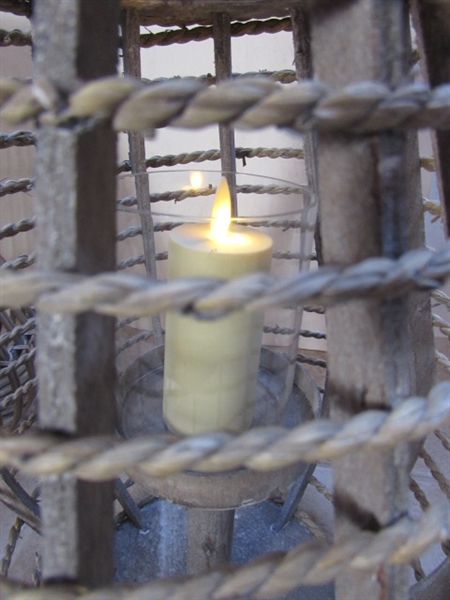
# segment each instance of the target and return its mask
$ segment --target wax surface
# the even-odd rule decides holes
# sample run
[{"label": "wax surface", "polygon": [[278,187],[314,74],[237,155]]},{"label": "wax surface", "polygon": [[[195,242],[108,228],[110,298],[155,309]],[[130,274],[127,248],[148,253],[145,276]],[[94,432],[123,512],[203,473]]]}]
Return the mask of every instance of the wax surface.
[{"label": "wax surface", "polygon": [[[251,425],[259,361],[263,322],[263,314],[238,311],[216,321],[203,321],[173,312],[167,313],[166,326],[163,415],[167,426],[176,433],[189,434],[220,429],[226,429],[237,432],[243,431]],[[254,272],[266,272],[270,269],[272,242],[270,237],[258,231],[235,226],[227,242],[218,242],[209,238],[209,224],[186,224],[172,231],[169,240],[168,279],[184,277],[209,276],[231,279]]]}]

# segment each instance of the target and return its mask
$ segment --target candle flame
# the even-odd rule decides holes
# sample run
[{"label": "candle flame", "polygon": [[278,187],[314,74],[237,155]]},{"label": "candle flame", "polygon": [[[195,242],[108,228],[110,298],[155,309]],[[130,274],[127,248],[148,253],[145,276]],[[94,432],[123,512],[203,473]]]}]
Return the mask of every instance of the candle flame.
[{"label": "candle flame", "polygon": [[229,187],[226,178],[222,178],[219,186],[217,190],[212,211],[211,218],[212,218],[210,227],[211,237],[218,242],[222,242],[226,240],[228,236],[231,219],[231,200]]}]

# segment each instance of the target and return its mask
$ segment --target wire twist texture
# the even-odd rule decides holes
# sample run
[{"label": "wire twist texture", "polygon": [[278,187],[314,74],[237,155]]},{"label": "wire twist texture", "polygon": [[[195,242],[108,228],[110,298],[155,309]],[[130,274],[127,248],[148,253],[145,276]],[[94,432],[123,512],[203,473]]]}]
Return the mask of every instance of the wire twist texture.
[{"label": "wire twist texture", "polygon": [[378,410],[369,410],[359,414],[343,424],[324,419],[315,420],[287,430],[280,427],[255,428],[237,436],[223,432],[205,434],[179,439],[169,435],[154,435],[128,440],[102,436],[66,441],[59,437],[43,434],[2,437],[0,448],[0,466],[14,467],[34,476],[70,472],[82,480],[99,481],[111,479],[131,467],[150,477],[162,477],[190,470],[201,472],[221,472],[244,467],[258,471],[272,470],[299,462],[317,462],[321,460],[331,460],[357,450],[369,451],[374,448],[391,447],[402,441],[420,439],[450,419],[450,380],[440,383],[433,388],[427,398],[413,397],[405,400],[390,412]]},{"label": "wire twist texture", "polygon": [[156,600],[191,598],[198,600],[227,600],[252,597],[256,600],[265,600],[282,596],[301,585],[317,585],[333,580],[337,573],[345,569],[368,570],[375,572],[383,563],[409,563],[433,543],[445,540],[449,533],[450,523],[450,508],[448,504],[442,504],[427,510],[419,521],[414,521],[407,516],[401,518],[376,533],[361,531],[334,544],[323,541],[313,541],[300,544],[288,552],[276,552],[267,554],[241,566],[211,571],[199,576],[156,580],[140,585],[126,584],[91,590],[72,584],[47,585],[37,589],[24,586],[5,579],[0,580],[0,587],[4,600],[65,600],[104,598],[111,600],[141,600],[146,597]]},{"label": "wire twist texture", "polygon": [[86,120],[112,118],[113,126],[117,131],[150,131],[168,125],[186,128],[198,128],[217,123],[234,123],[237,128],[256,129],[268,126],[286,127],[299,132],[315,129],[369,134],[386,129],[431,127],[444,129],[450,127],[450,83],[443,84],[431,90],[421,83],[408,84],[393,91],[383,84],[375,82],[356,82],[334,92],[318,81],[306,80],[284,89],[270,78],[262,76],[225,81],[214,87],[205,87],[200,81],[190,78],[173,80],[147,85],[129,77],[105,77],[83,85],[70,96],[68,107],[60,113],[55,112],[60,100],[57,88],[47,80],[41,80],[28,85],[20,84],[17,89],[9,90],[10,80],[0,80],[0,89],[8,89],[9,99],[0,111],[5,121],[15,124],[45,112],[42,118],[55,124],[65,124],[77,122],[79,126],[86,127]]},{"label": "wire twist texture", "polygon": [[434,252],[424,249],[412,250],[397,260],[385,258],[370,258],[358,264],[347,267],[320,267],[317,271],[302,273],[283,279],[264,274],[252,274],[231,281],[209,278],[178,279],[163,283],[146,278],[118,273],[105,273],[89,277],[70,273],[33,271],[18,274],[1,268],[1,305],[5,307],[28,306],[35,303],[40,310],[64,313],[76,313],[93,310],[99,313],[118,316],[149,316],[165,310],[182,310],[200,318],[216,318],[236,310],[260,311],[272,307],[311,303],[324,306],[354,298],[395,296],[417,289],[431,289],[440,287],[450,273],[450,240],[441,252]]}]

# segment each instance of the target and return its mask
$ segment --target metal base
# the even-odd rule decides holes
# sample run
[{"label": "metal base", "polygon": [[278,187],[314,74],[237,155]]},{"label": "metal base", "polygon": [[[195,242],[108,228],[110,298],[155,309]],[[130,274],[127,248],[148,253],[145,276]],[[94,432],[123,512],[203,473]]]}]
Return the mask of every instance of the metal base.
[{"label": "metal base", "polygon": [[[197,508],[225,510],[259,502],[273,496],[275,490],[284,490],[305,473],[309,466],[304,463],[297,463],[274,471],[254,472],[244,469],[238,469],[224,473],[196,473],[191,471],[161,478],[150,476],[140,467],[129,470],[129,475],[154,496],[176,503]],[[289,365],[284,355],[263,348],[258,378],[258,391],[254,411],[254,426],[279,425],[290,428],[320,415],[321,399],[317,388],[299,364],[294,365],[294,385],[285,400],[286,372]],[[164,348],[160,347],[152,350],[133,363],[120,377],[117,397],[121,433],[128,438],[151,433],[167,432],[162,416],[162,397]]]},{"label": "metal base", "polygon": [[[142,516],[148,529],[140,531],[129,521],[124,522],[116,532],[115,548],[116,576],[117,581],[142,583],[151,579],[178,575],[186,572],[187,518],[188,511],[185,507],[160,500],[156,500],[142,508]],[[231,553],[231,563],[242,564],[268,552],[289,550],[298,544],[314,538],[309,530],[298,520],[294,518],[280,531],[274,531],[273,524],[279,519],[281,507],[269,501],[265,501],[251,506],[241,508],[235,511],[234,529]],[[317,587],[301,587],[284,597],[287,600],[334,600],[334,586],[331,584]]]},{"label": "metal base", "polygon": [[[288,550],[303,541],[311,539],[311,533],[297,520],[293,519],[280,531],[278,525],[291,514],[289,510],[282,512],[280,507],[265,500],[285,493],[294,481],[295,504],[303,492],[315,465],[296,464],[270,471],[256,472],[241,468],[219,473],[210,473],[189,471],[162,478],[154,477],[139,466],[129,470],[131,478],[157,499],[141,511],[149,529],[140,532],[130,523],[122,524],[116,535],[117,580],[142,582],[155,578],[187,573],[195,574],[219,567],[229,562],[243,563],[269,551]],[[321,414],[321,398],[316,386],[299,364],[291,363],[286,355],[262,348],[252,427],[278,424],[290,429]],[[117,397],[121,433],[128,438],[167,431],[162,416],[162,402],[164,350],[161,346],[152,350],[140,357],[122,373],[119,382]],[[327,600],[333,598],[333,587],[303,589],[285,597],[290,599]]]}]

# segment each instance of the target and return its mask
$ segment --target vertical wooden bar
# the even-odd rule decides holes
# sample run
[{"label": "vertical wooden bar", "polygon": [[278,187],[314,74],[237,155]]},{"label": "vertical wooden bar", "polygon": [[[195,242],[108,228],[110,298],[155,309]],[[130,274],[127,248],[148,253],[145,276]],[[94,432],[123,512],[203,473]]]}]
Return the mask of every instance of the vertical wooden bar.
[{"label": "vertical wooden bar", "polygon": [[[155,244],[153,222],[151,211],[149,179],[147,175],[139,175],[135,177],[137,204],[140,215],[142,227],[142,234],[146,272],[148,276],[157,279]],[[121,20],[124,72],[136,78],[141,79],[140,32],[140,28],[137,10],[132,9],[123,11]],[[129,142],[129,155],[133,174],[146,173],[145,137],[139,132],[130,132],[128,136]],[[159,316],[152,316],[152,324],[155,346],[162,344],[163,339],[161,325]]]},{"label": "vertical wooden bar", "polygon": [[[313,78],[310,36],[309,13],[304,7],[298,6],[291,9],[290,15],[292,23],[295,67],[298,80]],[[274,529],[278,531],[284,527],[293,516],[314,472],[316,464],[314,463],[309,465],[291,487],[277,522],[274,525]],[[316,134],[312,132],[303,134],[304,146],[304,158],[306,175],[311,198],[317,195],[316,148]],[[316,248],[320,246],[320,241],[316,238]],[[320,233],[318,221],[316,227],[316,232]],[[293,342],[298,345],[298,335]],[[300,329],[301,320],[296,328]]]},{"label": "vertical wooden bar", "polygon": [[187,545],[186,568],[188,574],[197,574],[220,567],[229,562],[231,551],[234,521],[234,510],[210,510],[194,508],[187,508]]},{"label": "vertical wooden bar", "polygon": [[[231,39],[230,26],[230,18],[228,14],[224,13],[213,13],[214,52],[215,60],[216,83],[231,78],[232,74]],[[225,124],[219,124],[219,134],[222,171],[227,173],[227,177],[230,189],[232,205],[232,215],[237,216],[238,212],[237,208],[236,185],[236,178],[234,174],[236,170],[234,130],[231,125]]]},{"label": "vertical wooden bar", "polygon": [[[228,562],[230,558],[234,523],[234,510],[209,510],[189,507],[187,511],[187,530],[186,569],[189,574],[198,574],[214,568],[218,568]],[[231,73],[230,17],[224,13],[214,13],[213,18],[216,77],[217,82],[229,78]],[[230,126],[220,124],[219,129],[222,171],[227,173],[227,177],[230,188],[233,215],[237,215],[236,193],[235,195],[236,182],[234,174],[236,169],[235,162],[234,132]]]},{"label": "vertical wooden bar", "polygon": [[[414,25],[417,32],[422,64],[430,86],[436,86],[450,81],[450,3],[445,1],[427,0],[411,0],[412,13]],[[438,176],[438,182],[442,206],[444,207],[444,221],[446,225],[447,235],[450,236],[450,130],[432,132],[432,138]]]},{"label": "vertical wooden bar", "polygon": [[[40,268],[91,274],[115,269],[115,204],[116,136],[107,123],[84,133],[76,129],[44,126],[38,130],[37,167],[38,260]],[[114,376],[114,320],[90,313],[77,316],[54,314],[38,314],[38,335],[39,419],[41,428],[76,436],[113,433],[115,425]],[[86,585],[101,585],[111,580],[113,575],[113,483],[86,483],[77,481],[69,474],[59,477],[46,478],[42,483],[43,553],[43,572],[45,580],[74,580]],[[100,4],[89,0],[35,0],[33,10],[35,76],[45,77],[57,83],[60,89],[70,92],[79,81],[116,73],[120,0],[103,0]]]},{"label": "vertical wooden bar", "polygon": [[[417,142],[409,135],[404,136],[393,133],[366,137],[323,133],[318,136],[318,168],[323,254],[325,264],[352,264],[369,257],[382,255],[395,256],[407,249],[423,244],[423,228],[418,170]],[[389,407],[408,392],[429,386],[434,375],[424,370],[431,364],[433,348],[428,299],[413,295],[400,301],[382,302],[376,300],[354,301],[327,310],[328,366],[328,393],[333,418],[344,421],[361,411],[376,407]],[[410,66],[409,20],[406,1],[400,0],[356,0],[350,3],[339,3],[334,7],[314,4],[311,13],[311,36],[314,76],[332,86],[340,87],[359,80],[380,80],[394,86],[407,80]],[[355,454],[335,461],[333,470],[335,494],[337,542],[357,528],[376,530],[399,516],[405,508],[410,462],[410,450],[404,444],[393,451],[374,451],[369,454]],[[408,583],[404,567],[384,567],[376,573],[347,572],[338,576],[336,582],[336,599],[399,600],[407,596]],[[409,375],[415,366],[417,375],[417,385]],[[414,358],[410,350],[416,343],[420,349]]]}]

